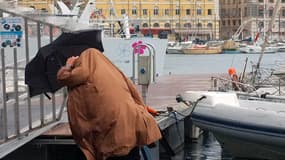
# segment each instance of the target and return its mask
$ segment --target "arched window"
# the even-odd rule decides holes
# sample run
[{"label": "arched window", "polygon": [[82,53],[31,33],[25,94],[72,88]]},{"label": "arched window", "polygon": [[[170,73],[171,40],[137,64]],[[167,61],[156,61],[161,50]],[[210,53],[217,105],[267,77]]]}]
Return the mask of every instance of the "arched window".
[{"label": "arched window", "polygon": [[185,23],[184,26],[186,28],[191,28],[191,24],[189,23]]},{"label": "arched window", "polygon": [[148,27],[148,24],[147,23],[143,23],[142,27]]},{"label": "arched window", "polygon": [[208,28],[212,28],[213,26],[213,24],[212,23],[208,23],[207,26]]},{"label": "arched window", "polygon": [[154,23],[153,26],[154,27],[159,27],[159,24],[158,23]]},{"label": "arched window", "polygon": [[165,23],[164,26],[166,28],[170,28],[170,23]]}]

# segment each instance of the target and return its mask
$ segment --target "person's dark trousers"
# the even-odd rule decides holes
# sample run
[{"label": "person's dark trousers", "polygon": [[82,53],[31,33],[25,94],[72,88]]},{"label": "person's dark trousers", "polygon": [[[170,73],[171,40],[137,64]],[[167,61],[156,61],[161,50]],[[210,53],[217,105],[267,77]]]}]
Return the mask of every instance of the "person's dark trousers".
[{"label": "person's dark trousers", "polygon": [[108,160],[140,160],[140,149],[139,147],[135,147],[135,148],[131,150],[129,154],[125,156],[115,157],[110,157],[106,159]]}]

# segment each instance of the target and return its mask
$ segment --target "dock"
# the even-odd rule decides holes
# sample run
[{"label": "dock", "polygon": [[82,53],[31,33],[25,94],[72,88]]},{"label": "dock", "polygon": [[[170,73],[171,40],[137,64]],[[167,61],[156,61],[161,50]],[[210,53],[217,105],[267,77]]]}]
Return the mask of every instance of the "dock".
[{"label": "dock", "polygon": [[[184,143],[188,140],[199,138],[199,129],[192,126],[190,118],[188,116],[192,109],[182,103],[177,103],[175,98],[177,94],[180,94],[188,90],[209,90],[211,87],[211,76],[219,76],[221,75],[197,74],[192,75],[168,75],[157,77],[157,81],[149,86],[146,100],[146,104],[160,111],[166,111],[169,106],[179,113],[174,116],[170,114],[156,117],[157,122],[162,132],[164,138],[157,143],[156,147],[149,149],[153,159],[161,160],[168,159],[178,160],[182,158],[183,154],[180,153],[183,152]],[[32,160],[41,159],[49,160],[52,159],[60,159],[59,155],[67,157],[72,160],[83,156],[81,152],[73,141],[72,136],[67,119],[66,114],[63,115],[62,121],[30,142],[3,158],[3,160],[14,159],[24,156]],[[137,86],[138,90],[141,91],[141,87]]]}]

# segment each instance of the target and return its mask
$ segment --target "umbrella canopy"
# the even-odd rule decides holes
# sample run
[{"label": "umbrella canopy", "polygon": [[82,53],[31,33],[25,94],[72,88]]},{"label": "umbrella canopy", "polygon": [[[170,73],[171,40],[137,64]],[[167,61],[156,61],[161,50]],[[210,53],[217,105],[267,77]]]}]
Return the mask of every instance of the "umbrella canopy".
[{"label": "umbrella canopy", "polygon": [[87,30],[83,31],[78,31],[74,32],[62,33],[56,40],[49,44],[39,49],[35,57],[26,65],[25,72],[25,82],[28,86],[31,97],[40,94],[49,92],[53,93],[60,89],[63,85],[57,81],[57,72],[61,66],[65,65],[67,59],[72,56],[79,56],[85,49],[90,48],[95,48],[102,52],[104,51],[101,38],[101,30]]}]

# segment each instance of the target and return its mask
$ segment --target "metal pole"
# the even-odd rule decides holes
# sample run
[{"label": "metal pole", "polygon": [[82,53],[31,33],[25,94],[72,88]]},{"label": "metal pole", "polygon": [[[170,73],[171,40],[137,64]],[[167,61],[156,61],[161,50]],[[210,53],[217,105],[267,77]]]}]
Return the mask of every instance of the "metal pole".
[{"label": "metal pole", "polygon": [[132,61],[133,65],[132,75],[131,79],[133,82],[134,84],[135,82],[135,72],[136,74],[135,69],[136,67],[135,54],[133,49]]},{"label": "metal pole", "polygon": [[146,104],[147,95],[148,89],[148,85],[142,85],[142,97],[145,104]]},{"label": "metal pole", "polygon": [[18,86],[18,70],[17,53],[17,48],[15,48],[13,49],[14,57],[14,68],[13,72],[14,88],[15,98],[15,102],[14,106],[15,110],[14,115],[15,113],[15,123],[16,131],[16,135],[20,135],[20,124],[19,107]]},{"label": "metal pole", "polygon": [[2,112],[3,116],[3,128],[1,128],[1,132],[2,130],[4,140],[7,140],[8,138],[7,121],[7,104],[6,100],[7,102],[6,89],[6,83],[5,78],[6,80],[5,71],[5,53],[3,47],[1,50],[1,60],[2,78],[1,76],[2,80],[2,100],[3,108]]},{"label": "metal pole", "polygon": [[[56,114],[55,99],[55,94],[52,94],[52,116],[53,120],[56,120]],[[49,34],[50,42],[54,41],[53,40],[53,33],[54,27],[50,25],[49,26]]]},{"label": "metal pole", "polygon": [[[40,95],[40,116],[41,126],[45,125],[44,124],[44,107],[43,109],[44,105],[44,99],[43,95]],[[41,28],[40,22],[37,22],[37,35],[38,49],[40,49],[41,45],[41,30],[40,26]]]},{"label": "metal pole", "polygon": [[[29,37],[28,33],[29,35],[28,28],[29,30],[28,25],[28,19],[26,18],[24,18],[25,28],[25,41],[26,57],[26,64],[28,64],[30,59],[29,58]],[[29,94],[30,96],[29,90],[28,88],[27,93],[27,95],[28,99],[27,97],[28,113],[28,122],[29,130],[33,129],[32,128],[32,121],[31,106],[31,100]]]}]

